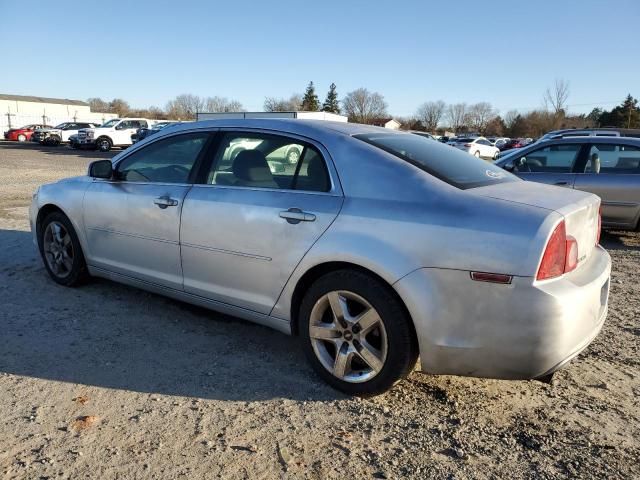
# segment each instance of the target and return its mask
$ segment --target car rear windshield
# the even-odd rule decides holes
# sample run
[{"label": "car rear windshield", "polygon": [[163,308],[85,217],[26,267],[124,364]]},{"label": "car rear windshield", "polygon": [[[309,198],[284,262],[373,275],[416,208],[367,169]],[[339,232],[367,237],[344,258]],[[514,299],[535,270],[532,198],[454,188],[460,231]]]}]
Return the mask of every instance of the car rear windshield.
[{"label": "car rear windshield", "polygon": [[470,143],[477,139],[473,138],[458,138],[454,141],[457,143]]},{"label": "car rear windshield", "polygon": [[518,178],[499,167],[454,148],[416,135],[392,133],[368,133],[355,135],[354,137],[394,155],[429,173],[445,182],[461,189],[466,189],[507,182],[518,181]]}]

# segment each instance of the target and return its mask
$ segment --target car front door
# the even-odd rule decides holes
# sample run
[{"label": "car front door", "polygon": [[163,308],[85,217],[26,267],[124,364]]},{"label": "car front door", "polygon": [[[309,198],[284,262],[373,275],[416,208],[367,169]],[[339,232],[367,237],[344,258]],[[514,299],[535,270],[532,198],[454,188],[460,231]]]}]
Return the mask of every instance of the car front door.
[{"label": "car front door", "polygon": [[639,225],[640,211],[640,146],[618,143],[613,139],[608,143],[595,143],[591,145],[585,162],[580,167],[580,172],[576,174],[575,188],[593,193],[601,197],[602,203],[602,222],[606,227],[635,228]]},{"label": "car front door", "polygon": [[202,160],[210,133],[184,133],[161,139],[133,152],[117,163],[112,180],[94,180],[85,194],[83,205],[85,232],[88,243],[87,261],[91,266],[174,289],[182,289],[182,273],[180,255],[180,220],[184,199],[192,184],[192,176]]},{"label": "car front door", "polygon": [[576,162],[583,147],[583,144],[577,143],[568,144],[564,143],[559,143],[545,146],[525,152],[515,157],[514,162],[515,168],[514,172],[519,176],[525,180],[571,188],[573,187],[576,175],[573,172],[573,167]]},{"label": "car front door", "polygon": [[[188,192],[183,209],[181,229],[182,259],[185,291],[210,299],[268,315],[296,265],[337,216],[343,201],[342,193],[326,151],[320,145],[292,137],[262,133],[228,131],[221,133],[214,161],[205,178]],[[297,162],[293,163],[287,153],[294,147],[301,151]]]}]

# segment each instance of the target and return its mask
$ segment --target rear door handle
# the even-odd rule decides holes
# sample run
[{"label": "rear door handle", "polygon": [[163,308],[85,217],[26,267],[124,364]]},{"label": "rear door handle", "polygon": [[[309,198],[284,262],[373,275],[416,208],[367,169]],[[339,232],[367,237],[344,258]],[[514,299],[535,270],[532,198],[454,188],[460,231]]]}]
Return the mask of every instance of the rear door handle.
[{"label": "rear door handle", "polygon": [[170,206],[177,206],[178,204],[178,200],[171,198],[167,196],[163,196],[155,199],[154,198],[154,202],[160,209],[165,209]]},{"label": "rear door handle", "polygon": [[305,212],[298,208],[290,208],[285,211],[281,211],[279,214],[280,218],[286,219],[288,223],[293,224],[299,223],[303,221],[308,222],[312,222],[316,220],[316,215],[311,213]]},{"label": "rear door handle", "polygon": [[563,186],[568,185],[568,182],[566,181],[558,181],[554,183],[554,185]]}]

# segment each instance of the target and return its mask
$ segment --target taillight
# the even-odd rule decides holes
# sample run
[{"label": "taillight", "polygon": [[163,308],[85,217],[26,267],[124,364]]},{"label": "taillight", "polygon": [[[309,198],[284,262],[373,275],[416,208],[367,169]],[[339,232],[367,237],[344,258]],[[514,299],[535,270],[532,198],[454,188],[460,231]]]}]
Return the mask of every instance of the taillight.
[{"label": "taillight", "polygon": [[543,280],[557,277],[563,274],[566,260],[566,229],[564,220],[557,225],[550,238],[545,249],[537,274],[537,280]]},{"label": "taillight", "polygon": [[550,238],[545,249],[541,263],[536,276],[537,280],[544,280],[557,277],[573,270],[577,267],[578,261],[578,245],[577,241],[574,237],[566,235],[566,228],[564,220],[557,225]]},{"label": "taillight", "polygon": [[601,232],[602,219],[601,214],[601,206],[599,207],[598,218],[598,224],[597,233],[596,244],[597,246],[600,242]]},{"label": "taillight", "polygon": [[467,147],[467,148],[472,146],[472,144],[468,143],[463,145],[465,146],[463,147]]},{"label": "taillight", "polygon": [[576,268],[578,263],[578,246],[577,242],[575,238],[571,236],[567,236],[566,241],[566,256],[564,269],[564,273],[568,273]]}]

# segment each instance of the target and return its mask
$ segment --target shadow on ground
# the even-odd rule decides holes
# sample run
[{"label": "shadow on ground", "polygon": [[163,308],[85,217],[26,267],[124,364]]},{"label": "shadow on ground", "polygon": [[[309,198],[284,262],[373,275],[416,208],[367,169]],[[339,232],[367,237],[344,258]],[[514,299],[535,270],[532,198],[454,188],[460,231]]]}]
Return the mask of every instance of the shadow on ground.
[{"label": "shadow on ground", "polygon": [[82,158],[102,158],[106,159],[111,158],[123,150],[116,148],[109,152],[101,152],[97,150],[89,149],[74,149],[67,145],[51,146],[40,145],[39,143],[33,142],[20,142],[0,141],[0,146],[4,149],[12,149],[31,150],[48,155],[61,156],[59,155],[70,156],[76,156]]},{"label": "shadow on ground", "polygon": [[605,248],[609,250],[636,251],[640,251],[640,242],[638,241],[639,237],[636,232],[626,231],[603,231],[601,235],[601,245]]},{"label": "shadow on ground", "polygon": [[125,390],[214,399],[249,401],[276,398],[308,400],[328,400],[341,397],[318,379],[307,364],[296,339],[257,325],[125,286],[97,279],[79,288],[60,287],[49,279],[35,250],[29,232],[0,229],[0,323],[2,330],[0,345],[0,371],[17,375]]}]

